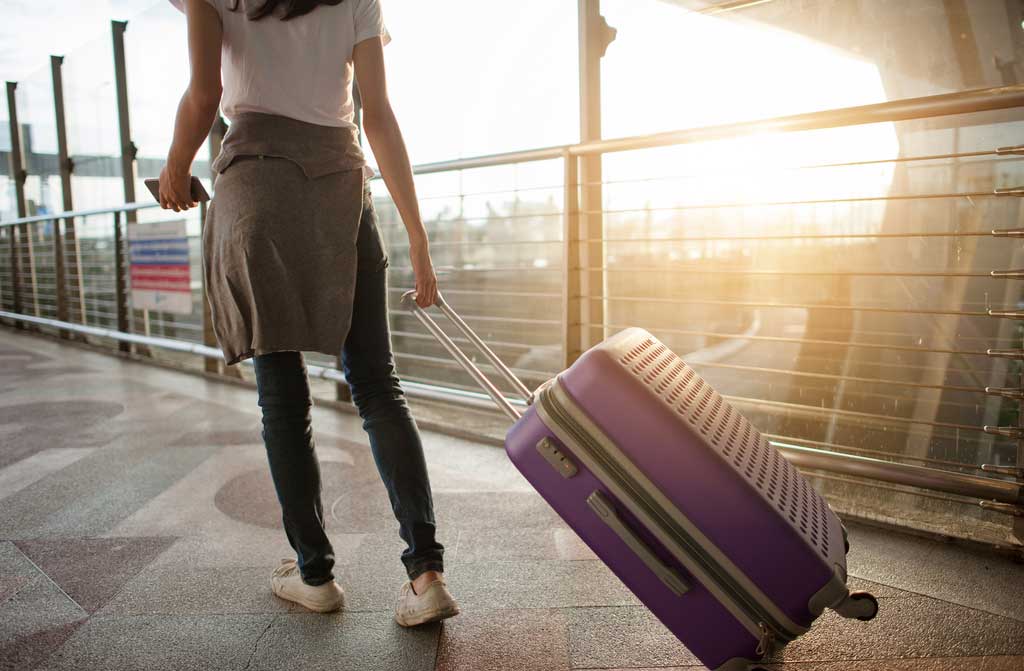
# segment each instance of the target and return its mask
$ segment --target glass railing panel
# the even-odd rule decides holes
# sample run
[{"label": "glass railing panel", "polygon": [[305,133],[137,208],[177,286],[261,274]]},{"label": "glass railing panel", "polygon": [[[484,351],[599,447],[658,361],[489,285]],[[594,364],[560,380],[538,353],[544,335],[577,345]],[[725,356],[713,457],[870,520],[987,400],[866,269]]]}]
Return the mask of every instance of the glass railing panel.
[{"label": "glass railing panel", "polygon": [[[563,200],[562,161],[542,161],[416,177],[423,219],[427,229],[439,287],[449,303],[517,374],[532,388],[559,370],[562,356],[562,218]],[[376,208],[389,257],[390,308],[394,345],[403,379],[478,392],[476,383],[458,367],[448,354],[398,302],[403,292],[415,286],[405,229],[380,179],[372,183]],[[440,324],[476,360],[482,360],[469,343],[436,312]],[[504,381],[494,375],[495,382],[512,395]],[[485,371],[495,373],[489,365],[482,365]]]},{"label": "glass railing panel", "polygon": [[[1021,280],[992,276],[992,272],[1024,268],[1024,250],[1014,239],[993,235],[991,231],[1020,228],[1020,196],[995,196],[995,190],[1024,185],[1024,159],[995,150],[1018,142],[1024,128],[1024,113],[1015,110],[799,133],[782,134],[608,155],[604,158],[605,295],[603,323],[587,325],[593,339],[629,325],[645,326],[663,339],[775,440],[972,474],[984,464],[1016,465],[1016,441],[985,432],[982,427],[1017,424],[1018,401],[984,391],[988,388],[1019,388],[1021,369],[1015,360],[986,354],[989,349],[1021,349],[1021,323],[1013,313],[1021,307]],[[932,531],[971,519],[977,536],[1005,536],[1009,520],[969,505],[915,495],[885,494],[830,477],[821,484],[849,503],[883,501],[894,518],[903,515],[903,505],[935,515]],[[992,316],[989,311],[1009,310],[1009,317]]]},{"label": "glass railing panel", "polygon": [[[13,239],[13,233],[10,227],[0,227],[0,309],[7,311],[14,311],[15,306],[13,284],[11,280],[12,275],[11,256],[11,247]],[[8,323],[5,319],[3,323]]]},{"label": "glass railing panel", "polygon": [[124,202],[116,90],[111,36],[108,32],[66,54],[63,66],[63,82],[69,150],[73,161],[72,186],[73,201],[76,209],[96,209]]},{"label": "glass railing panel", "polygon": [[22,127],[22,138],[27,178],[25,186],[27,215],[43,214],[63,210],[61,187],[51,69],[47,66],[36,70],[20,80],[15,91],[19,121]]},{"label": "glass railing panel", "polygon": [[[114,330],[118,330],[117,307],[117,286],[115,232],[116,214],[106,213],[81,217],[76,217],[74,221],[76,234],[74,240],[64,238],[65,278],[65,288],[69,322]],[[110,345],[110,341],[87,335],[88,339]]]},{"label": "glass railing panel", "polygon": [[608,138],[859,105],[1018,83],[1014,55],[1023,39],[1019,6],[998,0],[949,3],[938,0],[912,0],[897,3],[872,0],[856,5],[780,0],[746,3],[731,11],[712,13],[715,1],[605,0],[600,8],[618,34],[602,63],[603,129]]}]

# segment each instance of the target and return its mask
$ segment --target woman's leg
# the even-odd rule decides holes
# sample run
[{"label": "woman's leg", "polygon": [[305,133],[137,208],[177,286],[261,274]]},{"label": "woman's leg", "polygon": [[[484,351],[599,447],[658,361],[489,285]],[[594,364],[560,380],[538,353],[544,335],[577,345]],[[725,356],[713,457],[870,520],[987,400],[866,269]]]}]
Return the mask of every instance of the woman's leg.
[{"label": "woman's leg", "polygon": [[282,508],[284,528],[288,539],[296,553],[303,582],[310,585],[321,585],[333,580],[334,552],[325,531],[321,495],[321,477],[311,425],[311,399],[307,372],[302,354],[294,351],[279,351],[256,356],[254,362],[259,400],[262,410],[263,436],[275,488]]},{"label": "woman's leg", "polygon": [[363,212],[358,237],[358,269],[351,328],[342,352],[342,364],[355,403],[362,419],[380,475],[387,489],[394,514],[400,525],[400,535],[408,546],[401,557],[411,581],[426,571],[443,571],[443,546],[435,539],[435,522],[431,492],[420,435],[408,407],[395,367],[388,320],[387,257],[383,249],[369,191],[364,194]]}]

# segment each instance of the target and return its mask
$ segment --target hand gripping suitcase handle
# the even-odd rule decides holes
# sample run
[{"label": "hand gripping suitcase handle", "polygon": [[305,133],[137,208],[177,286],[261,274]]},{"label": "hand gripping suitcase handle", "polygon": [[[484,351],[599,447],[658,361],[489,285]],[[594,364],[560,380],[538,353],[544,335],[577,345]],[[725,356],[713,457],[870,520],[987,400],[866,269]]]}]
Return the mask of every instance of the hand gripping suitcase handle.
[{"label": "hand gripping suitcase handle", "polygon": [[[431,316],[415,302],[416,294],[415,290],[409,290],[402,295],[401,304],[413,313],[456,360],[492,398],[502,411],[516,422],[521,416],[519,412],[504,396],[479,368],[441,328]],[[533,395],[525,385],[456,313],[446,302],[438,291],[436,304],[461,333],[466,336],[524,399],[529,404],[533,402]]]}]

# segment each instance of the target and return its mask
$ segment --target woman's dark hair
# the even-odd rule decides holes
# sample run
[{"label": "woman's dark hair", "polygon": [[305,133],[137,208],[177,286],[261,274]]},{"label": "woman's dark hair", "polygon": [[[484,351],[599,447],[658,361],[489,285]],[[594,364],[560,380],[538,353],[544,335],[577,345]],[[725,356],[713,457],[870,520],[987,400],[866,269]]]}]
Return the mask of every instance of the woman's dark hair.
[{"label": "woman's dark hair", "polygon": [[258,7],[256,0],[228,0],[227,7],[230,11],[237,11],[240,4],[243,6],[247,19],[257,21],[272,13],[280,6],[284,6],[284,13],[279,18],[285,21],[308,13],[322,5],[336,6],[345,0],[264,0]]}]

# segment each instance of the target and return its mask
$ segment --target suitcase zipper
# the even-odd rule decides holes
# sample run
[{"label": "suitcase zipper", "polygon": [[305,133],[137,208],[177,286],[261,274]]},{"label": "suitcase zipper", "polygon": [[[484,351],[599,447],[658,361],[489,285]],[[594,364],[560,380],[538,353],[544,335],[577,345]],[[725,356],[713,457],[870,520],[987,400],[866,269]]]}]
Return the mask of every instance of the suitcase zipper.
[{"label": "suitcase zipper", "polygon": [[569,433],[577,444],[585,450],[608,478],[629,495],[650,518],[656,520],[667,533],[678,541],[678,546],[684,551],[733,603],[733,613],[741,612],[746,620],[745,627],[759,639],[757,653],[763,655],[771,654],[776,640],[787,644],[803,631],[792,633],[765,609],[720,566],[685,529],[661,513],[661,506],[646,495],[635,479],[612,460],[601,445],[591,439],[588,433],[550,392],[550,385],[545,385],[539,393],[540,406],[550,414],[552,419]]}]

